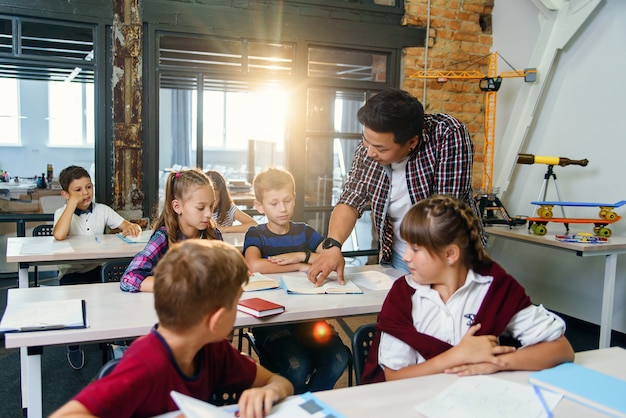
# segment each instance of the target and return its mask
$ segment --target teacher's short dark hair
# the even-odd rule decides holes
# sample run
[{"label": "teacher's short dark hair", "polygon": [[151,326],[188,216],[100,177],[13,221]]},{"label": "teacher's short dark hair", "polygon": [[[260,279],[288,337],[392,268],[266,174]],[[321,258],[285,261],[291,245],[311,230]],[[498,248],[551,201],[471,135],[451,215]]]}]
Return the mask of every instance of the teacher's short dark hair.
[{"label": "teacher's short dark hair", "polygon": [[405,144],[412,138],[416,136],[421,139],[424,123],[424,110],[422,104],[413,96],[409,93],[403,90],[392,88],[388,88],[378,93],[369,99],[364,106],[359,109],[357,116],[360,123],[372,130],[379,133],[393,132],[394,136],[394,142],[401,145]]}]

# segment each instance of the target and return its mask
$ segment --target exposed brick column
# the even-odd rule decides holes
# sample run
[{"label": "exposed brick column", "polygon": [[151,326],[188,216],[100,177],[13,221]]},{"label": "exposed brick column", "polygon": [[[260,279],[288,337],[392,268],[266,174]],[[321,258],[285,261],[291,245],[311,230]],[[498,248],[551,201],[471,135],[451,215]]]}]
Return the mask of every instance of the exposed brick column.
[{"label": "exposed brick column", "polygon": [[113,62],[112,83],[114,143],[113,147],[114,167],[113,192],[113,207],[128,219],[141,219],[143,198],[142,151],[143,136],[142,121],[142,101],[143,97],[142,80],[142,32],[140,0],[113,0],[114,19],[113,24]]},{"label": "exposed brick column", "polygon": [[[473,69],[488,74],[488,55],[492,52],[491,15],[495,0],[431,0],[430,25],[428,59],[428,70],[448,70]],[[423,86],[426,81],[426,113],[448,113],[465,123],[472,137],[475,147],[473,186],[475,190],[479,189],[482,181],[484,133],[484,93],[479,89],[479,80],[450,80],[446,83],[439,83],[435,80],[425,80],[409,78],[416,70],[424,70],[425,48],[419,47],[405,49],[403,88],[415,95],[421,101],[423,97]],[[406,13],[404,19],[405,24],[427,27],[427,0],[405,0]],[[469,65],[478,61],[480,65]]]}]

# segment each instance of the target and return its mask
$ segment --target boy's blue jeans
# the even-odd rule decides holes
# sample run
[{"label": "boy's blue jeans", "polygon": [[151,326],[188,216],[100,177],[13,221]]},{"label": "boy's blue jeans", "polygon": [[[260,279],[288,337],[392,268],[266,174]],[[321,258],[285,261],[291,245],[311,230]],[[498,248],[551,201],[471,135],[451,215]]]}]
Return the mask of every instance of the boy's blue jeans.
[{"label": "boy's blue jeans", "polygon": [[296,395],[308,391],[331,390],[348,365],[351,356],[348,350],[334,330],[329,341],[324,343],[313,341],[313,329],[314,321],[300,324],[280,325],[252,329],[260,354],[261,364],[270,370],[281,375],[289,380],[293,384]]}]

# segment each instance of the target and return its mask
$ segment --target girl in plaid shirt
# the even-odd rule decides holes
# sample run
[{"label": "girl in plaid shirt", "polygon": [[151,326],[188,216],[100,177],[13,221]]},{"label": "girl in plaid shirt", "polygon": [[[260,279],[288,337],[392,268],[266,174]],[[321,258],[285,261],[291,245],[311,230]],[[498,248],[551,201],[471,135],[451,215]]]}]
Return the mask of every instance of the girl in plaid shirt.
[{"label": "girl in plaid shirt", "polygon": [[165,192],[165,204],[162,212],[153,225],[154,233],[144,249],[136,255],[127,268],[120,282],[120,287],[123,291],[136,292],[152,292],[154,283],[153,270],[172,244],[189,238],[212,239],[223,239],[212,218],[216,198],[212,183],[208,176],[199,169],[192,169],[170,173],[166,181]]}]

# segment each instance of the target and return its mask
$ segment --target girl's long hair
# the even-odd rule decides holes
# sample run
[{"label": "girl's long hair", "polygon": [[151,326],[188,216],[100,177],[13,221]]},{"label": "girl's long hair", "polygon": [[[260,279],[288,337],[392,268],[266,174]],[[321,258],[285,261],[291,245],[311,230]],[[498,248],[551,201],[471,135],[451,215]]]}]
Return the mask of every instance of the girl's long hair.
[{"label": "girl's long hair", "polygon": [[[179,241],[180,226],[179,223],[179,215],[172,209],[172,201],[175,200],[183,201],[189,197],[189,191],[194,187],[210,187],[213,191],[213,185],[209,177],[199,169],[191,169],[170,173],[165,184],[165,200],[162,211],[151,227],[155,231],[164,226],[168,236],[168,243],[170,246]],[[202,237],[206,239],[216,239],[217,237],[215,230],[216,224],[211,217],[209,224]]]},{"label": "girl's long hair", "polygon": [[221,173],[215,170],[209,170],[205,172],[212,182],[217,196],[217,205],[214,209],[214,212],[217,212],[217,223],[222,225],[226,218],[233,204],[233,201],[229,193],[225,178],[223,177]]}]

